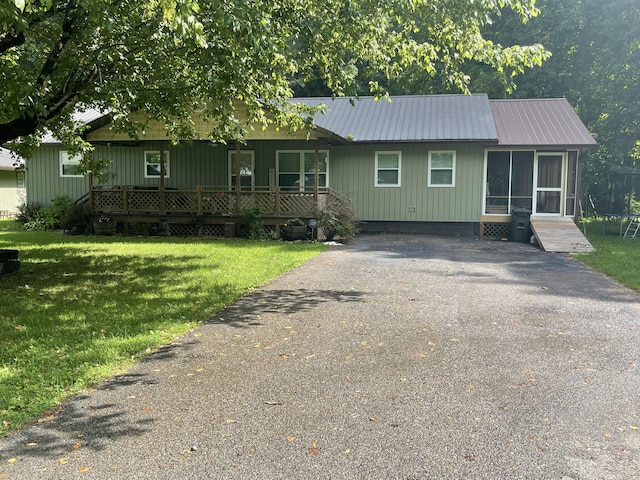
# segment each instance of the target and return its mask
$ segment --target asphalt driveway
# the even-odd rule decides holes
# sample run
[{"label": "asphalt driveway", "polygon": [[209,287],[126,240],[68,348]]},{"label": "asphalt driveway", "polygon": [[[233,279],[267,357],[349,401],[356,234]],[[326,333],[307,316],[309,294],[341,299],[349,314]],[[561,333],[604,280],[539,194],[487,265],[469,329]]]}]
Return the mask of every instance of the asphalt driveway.
[{"label": "asphalt driveway", "polygon": [[0,478],[39,479],[433,479],[627,479],[640,477],[640,296],[565,256],[546,253],[527,245],[462,238],[381,235],[360,237],[355,245],[333,249],[250,294],[184,338],[144,360],[130,372],[66,404],[62,410],[31,428],[0,443]]}]

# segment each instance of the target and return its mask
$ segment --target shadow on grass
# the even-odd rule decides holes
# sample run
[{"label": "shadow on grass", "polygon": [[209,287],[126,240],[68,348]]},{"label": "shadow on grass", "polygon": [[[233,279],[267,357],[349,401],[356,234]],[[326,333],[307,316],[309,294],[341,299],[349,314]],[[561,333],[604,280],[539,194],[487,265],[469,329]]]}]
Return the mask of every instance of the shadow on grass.
[{"label": "shadow on grass", "polygon": [[42,235],[38,243],[19,244],[22,269],[11,274],[0,276],[0,383],[0,411],[6,411],[0,431],[13,429],[41,414],[72,394],[79,392],[112,373],[114,368],[129,365],[140,356],[168,343],[237,298],[249,287],[236,281],[233,274],[217,275],[224,267],[209,247],[178,240],[146,242],[152,245],[137,256],[126,245],[113,251],[108,243],[128,243],[128,239],[65,238],[52,235]]}]

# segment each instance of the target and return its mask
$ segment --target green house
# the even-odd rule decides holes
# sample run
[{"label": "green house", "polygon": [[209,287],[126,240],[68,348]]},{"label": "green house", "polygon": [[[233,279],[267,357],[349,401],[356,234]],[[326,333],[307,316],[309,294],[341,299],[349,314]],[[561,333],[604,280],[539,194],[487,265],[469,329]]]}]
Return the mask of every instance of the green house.
[{"label": "green house", "polygon": [[280,225],[293,216],[311,218],[315,205],[331,199],[352,203],[364,231],[421,232],[452,232],[501,236],[508,232],[512,209],[517,207],[529,209],[533,218],[564,219],[576,217],[581,151],[596,144],[593,138],[565,99],[493,100],[483,95],[397,96],[388,101],[363,97],[354,102],[346,98],[311,98],[295,99],[310,105],[326,104],[327,113],[315,115],[315,129],[293,135],[272,128],[254,130],[243,144],[217,144],[206,140],[207,124],[195,119],[203,138],[171,146],[161,126],[152,124],[134,140],[110,129],[108,115],[85,111],[84,120],[90,127],[85,137],[96,146],[95,158],[109,159],[111,178],[100,186],[75,171],[79,160],[68,154],[55,138],[47,138],[27,164],[26,182],[29,201],[48,204],[55,195],[66,194],[75,199],[86,198],[95,215],[109,214],[124,224],[165,220],[176,233],[222,234],[224,226],[236,221],[246,205],[259,205],[265,213],[267,224]]},{"label": "green house", "polygon": [[0,148],[0,218],[10,218],[17,215],[19,205],[25,201],[25,193],[24,176],[21,170],[16,168],[16,160],[8,149]]}]

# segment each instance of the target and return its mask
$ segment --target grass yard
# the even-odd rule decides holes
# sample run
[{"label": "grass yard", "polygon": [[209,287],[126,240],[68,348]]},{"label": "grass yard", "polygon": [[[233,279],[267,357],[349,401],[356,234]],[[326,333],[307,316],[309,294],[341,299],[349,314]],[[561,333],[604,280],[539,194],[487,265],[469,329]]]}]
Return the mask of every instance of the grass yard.
[{"label": "grass yard", "polygon": [[0,221],[0,248],[19,248],[22,265],[20,271],[0,276],[0,433],[14,431],[35,419],[67,398],[106,378],[122,372],[136,360],[190,330],[248,291],[313,257],[325,248],[321,244],[278,242],[254,242],[239,240],[115,237],[70,237],[48,232],[13,231],[13,221]]},{"label": "grass yard", "polygon": [[[603,273],[613,278],[640,293],[640,237],[632,238],[623,238],[616,234],[603,234],[602,221],[593,221],[587,222],[587,236],[595,249],[595,253],[575,256],[578,260]],[[617,226],[613,226],[611,230],[616,230]]]}]

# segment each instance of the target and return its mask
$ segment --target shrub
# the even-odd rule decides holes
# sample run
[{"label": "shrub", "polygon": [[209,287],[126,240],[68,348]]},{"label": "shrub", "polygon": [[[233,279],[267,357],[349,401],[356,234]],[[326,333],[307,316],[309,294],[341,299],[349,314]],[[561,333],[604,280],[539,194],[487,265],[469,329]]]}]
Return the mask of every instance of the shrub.
[{"label": "shrub", "polygon": [[19,212],[17,218],[20,222],[25,223],[35,220],[41,217],[41,212],[43,208],[42,204],[36,203],[22,203],[18,208]]},{"label": "shrub", "polygon": [[259,240],[267,237],[264,226],[264,212],[259,206],[255,205],[254,206],[246,207],[241,214],[241,219],[243,227],[242,230],[242,236],[252,240]]},{"label": "shrub", "polygon": [[57,195],[52,201],[51,207],[45,208],[43,210],[43,214],[46,230],[52,230],[62,228],[62,223],[65,216],[70,207],[74,204],[72,200],[68,195]]},{"label": "shrub", "polygon": [[19,212],[17,218],[17,220],[23,224],[24,229],[29,230],[43,230],[45,225],[44,216],[43,212],[44,208],[40,203],[23,203],[18,208]]},{"label": "shrub", "polygon": [[356,214],[351,205],[348,203],[340,201],[333,201],[329,199],[325,206],[317,208],[315,214],[318,222],[318,226],[322,228],[322,231],[328,241],[338,238],[345,242],[350,241],[358,231],[357,227]]},{"label": "shrub", "polygon": [[90,211],[86,205],[78,205],[72,204],[67,209],[61,221],[61,228],[70,234],[79,234],[88,233],[91,221]]},{"label": "shrub", "polygon": [[23,222],[25,230],[50,230],[64,228],[62,224],[67,212],[74,203],[68,195],[60,195],[53,198],[51,207],[44,207],[40,204],[36,203],[28,203],[22,204],[19,208],[18,221]]}]

